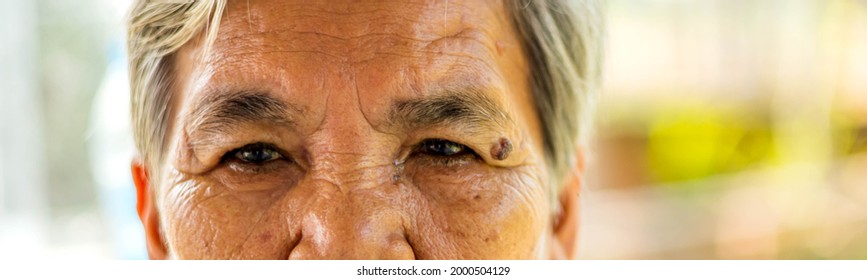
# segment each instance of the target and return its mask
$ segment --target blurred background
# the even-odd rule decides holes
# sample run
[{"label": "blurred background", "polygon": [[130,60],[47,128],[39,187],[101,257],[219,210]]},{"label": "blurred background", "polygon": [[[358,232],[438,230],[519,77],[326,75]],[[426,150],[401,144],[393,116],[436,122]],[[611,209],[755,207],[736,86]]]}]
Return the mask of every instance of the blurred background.
[{"label": "blurred background", "polygon": [[[580,259],[867,259],[867,0],[608,0],[606,6],[608,32],[604,92],[599,98],[595,142],[590,146],[588,179],[582,193]],[[49,258],[146,259],[141,226],[135,214],[135,199],[128,166],[134,150],[128,130],[128,106],[123,17],[129,1],[0,0],[0,119],[0,259]]]}]

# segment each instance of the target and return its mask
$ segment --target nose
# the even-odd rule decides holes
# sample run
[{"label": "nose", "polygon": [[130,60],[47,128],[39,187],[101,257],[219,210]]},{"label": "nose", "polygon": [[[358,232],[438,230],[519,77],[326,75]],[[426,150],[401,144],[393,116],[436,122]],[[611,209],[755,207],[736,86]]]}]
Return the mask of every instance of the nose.
[{"label": "nose", "polygon": [[414,259],[415,255],[407,239],[404,221],[401,214],[390,206],[389,199],[383,199],[368,192],[357,192],[347,194],[339,193],[323,196],[317,202],[315,207],[306,213],[301,222],[301,238],[290,254],[288,259]]}]

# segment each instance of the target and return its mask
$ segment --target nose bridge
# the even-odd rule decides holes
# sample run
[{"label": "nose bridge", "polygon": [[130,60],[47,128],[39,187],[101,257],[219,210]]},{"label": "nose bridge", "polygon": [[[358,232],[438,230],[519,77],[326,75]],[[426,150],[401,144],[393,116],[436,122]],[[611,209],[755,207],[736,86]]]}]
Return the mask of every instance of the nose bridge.
[{"label": "nose bridge", "polygon": [[311,165],[307,179],[303,180],[300,187],[307,188],[318,194],[304,215],[301,227],[301,240],[289,256],[295,259],[414,259],[414,253],[406,238],[404,225],[406,217],[401,205],[402,195],[400,188],[392,179],[395,168],[389,151],[383,149],[388,146],[377,142],[374,136],[363,137],[359,131],[351,132],[359,127],[347,127],[347,123],[342,123],[342,130],[323,131],[315,139],[318,144],[310,146]]},{"label": "nose bridge", "polygon": [[386,145],[379,143],[370,136],[357,136],[349,137],[337,135],[331,137],[312,149],[311,153],[309,174],[312,178],[329,183],[333,187],[337,187],[341,192],[348,193],[358,189],[372,188],[391,183],[388,179],[393,177],[396,168],[393,163],[391,152],[384,149]]},{"label": "nose bridge", "polygon": [[327,93],[324,116],[322,121],[308,140],[307,147],[312,173],[341,187],[353,183],[362,183],[374,179],[391,161],[392,152],[387,150],[394,145],[387,145],[390,137],[374,129],[370,119],[366,116],[358,95],[354,72],[351,66],[340,67],[340,69],[330,80],[330,89]]},{"label": "nose bridge", "polygon": [[376,131],[365,115],[359,101],[353,73],[342,72],[330,83],[332,91],[327,92],[325,117],[314,133],[308,139],[307,150],[310,167],[307,176],[299,187],[306,188],[316,195],[303,214],[301,229],[301,239],[289,255],[291,259],[411,259],[415,257],[405,235],[405,213],[401,206],[400,190],[392,180],[395,168],[391,148],[400,146],[388,135]]},{"label": "nose bridge", "polygon": [[311,167],[310,171],[313,176],[331,182],[345,192],[357,187],[363,188],[384,183],[382,179],[391,177],[394,170],[394,148],[399,147],[392,135],[377,131],[363,112],[356,93],[346,91],[331,92],[327,101],[325,117],[317,129],[308,139],[307,148]]}]

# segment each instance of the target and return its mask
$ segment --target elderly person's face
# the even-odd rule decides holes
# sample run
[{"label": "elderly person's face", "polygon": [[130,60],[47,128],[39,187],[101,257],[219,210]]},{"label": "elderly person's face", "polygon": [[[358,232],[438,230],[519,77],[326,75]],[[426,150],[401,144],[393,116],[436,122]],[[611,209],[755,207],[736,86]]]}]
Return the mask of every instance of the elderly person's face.
[{"label": "elderly person's face", "polygon": [[530,92],[528,60],[505,7],[498,1],[434,1],[410,4],[403,1],[260,1],[230,1],[211,49],[200,61],[205,47],[203,36],[188,43],[173,56],[173,107],[167,160],[154,190],[153,213],[145,220],[151,257],[199,258],[316,259],[357,258],[418,259],[512,259],[550,257],[551,245],[559,239],[549,199],[540,125]]}]

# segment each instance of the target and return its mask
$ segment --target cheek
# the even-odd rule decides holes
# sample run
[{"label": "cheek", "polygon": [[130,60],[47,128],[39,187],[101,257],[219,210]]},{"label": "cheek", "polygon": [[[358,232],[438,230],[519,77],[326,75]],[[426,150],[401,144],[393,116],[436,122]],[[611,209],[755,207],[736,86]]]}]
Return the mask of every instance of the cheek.
[{"label": "cheek", "polygon": [[544,231],[546,211],[548,203],[542,183],[534,167],[522,167],[510,169],[486,167],[480,167],[483,171],[472,174],[428,174],[421,172],[415,176],[424,180],[412,180],[422,197],[416,222],[416,229],[419,234],[416,246],[422,258],[483,259],[514,259],[533,258],[539,238]]},{"label": "cheek", "polygon": [[162,187],[162,221],[165,237],[173,257],[181,259],[236,259],[240,258],[267,259],[279,258],[284,252],[278,250],[287,248],[291,240],[277,237],[292,237],[285,226],[286,217],[275,213],[275,205],[283,193],[276,191],[263,191],[240,193],[224,186],[217,180],[211,180],[194,176],[189,176],[175,172],[166,182],[172,182]]}]

